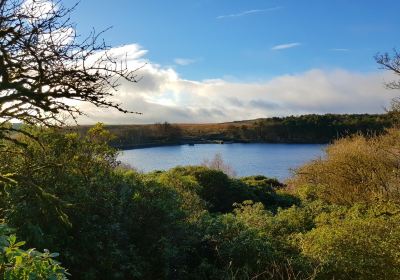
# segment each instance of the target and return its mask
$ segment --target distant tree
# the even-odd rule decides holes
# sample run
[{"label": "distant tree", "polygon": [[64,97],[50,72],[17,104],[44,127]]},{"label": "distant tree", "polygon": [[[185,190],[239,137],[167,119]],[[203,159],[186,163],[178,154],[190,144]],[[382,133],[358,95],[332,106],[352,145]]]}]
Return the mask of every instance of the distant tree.
[{"label": "distant tree", "polygon": [[158,138],[161,138],[167,141],[170,141],[177,140],[181,137],[182,133],[182,132],[179,126],[171,124],[167,122],[163,122],[165,123],[155,123],[153,127],[154,131],[154,136]]},{"label": "distant tree", "polygon": [[207,168],[218,170],[223,172],[227,175],[231,177],[236,177],[237,174],[233,167],[228,164],[224,162],[222,155],[220,153],[216,153],[218,154],[215,154],[213,159],[209,160],[210,159],[205,159],[202,163],[201,165],[204,166],[209,167]]},{"label": "distant tree", "polygon": [[109,48],[100,37],[103,32],[98,33],[94,31],[85,38],[79,37],[75,32],[75,25],[70,22],[70,15],[75,7],[65,8],[60,1],[53,2],[46,0],[0,0],[0,125],[0,131],[5,137],[5,131],[15,130],[3,124],[12,121],[19,121],[35,125],[55,126],[65,124],[67,116],[75,118],[79,115],[83,114],[76,105],[76,101],[88,102],[100,107],[111,107],[125,113],[129,112],[109,99],[118,88],[122,79],[131,82],[138,82],[136,70],[129,70],[125,62],[114,56],[109,52]]}]

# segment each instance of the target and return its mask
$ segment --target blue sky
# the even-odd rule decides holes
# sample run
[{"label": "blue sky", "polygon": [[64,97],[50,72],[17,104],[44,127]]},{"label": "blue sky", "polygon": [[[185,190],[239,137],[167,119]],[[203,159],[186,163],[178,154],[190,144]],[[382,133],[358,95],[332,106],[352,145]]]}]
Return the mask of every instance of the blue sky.
[{"label": "blue sky", "polygon": [[[129,110],[145,112],[140,116],[124,115],[87,106],[88,117],[81,122],[102,121],[108,123],[150,123],[158,121],[181,122],[216,122],[276,116],[296,115],[314,113],[381,113],[396,94],[386,92],[382,83],[393,78],[389,73],[380,71],[373,57],[376,53],[388,51],[400,46],[398,35],[400,24],[400,1],[396,0],[228,0],[122,0],[106,1],[82,0],[73,15],[72,20],[77,23],[77,33],[86,35],[93,27],[99,31],[112,26],[104,35],[105,41],[113,47],[117,56],[127,52],[133,68],[146,61],[148,65],[139,73],[144,78],[136,85],[123,84],[116,98]],[[76,0],[64,0],[65,6],[71,6]]]},{"label": "blue sky", "polygon": [[[102,1],[82,0],[74,14],[74,21],[78,23],[78,32],[87,33],[92,26],[99,30],[113,26],[105,35],[106,41],[113,46],[135,43],[139,44],[149,51],[147,56],[151,61],[164,65],[175,65],[184,78],[199,79],[222,77],[230,77],[244,79],[257,79],[289,73],[297,73],[313,68],[342,68],[358,71],[374,71],[377,67],[372,58],[376,52],[390,50],[399,44],[397,36],[400,20],[397,13],[400,9],[400,0],[303,0],[257,0],[243,1],[235,0],[148,0],[144,1],[126,0]],[[272,50],[275,45],[299,43],[299,45],[290,49]],[[176,65],[176,58],[185,59],[188,65]],[[66,6],[74,2],[67,0]]]}]

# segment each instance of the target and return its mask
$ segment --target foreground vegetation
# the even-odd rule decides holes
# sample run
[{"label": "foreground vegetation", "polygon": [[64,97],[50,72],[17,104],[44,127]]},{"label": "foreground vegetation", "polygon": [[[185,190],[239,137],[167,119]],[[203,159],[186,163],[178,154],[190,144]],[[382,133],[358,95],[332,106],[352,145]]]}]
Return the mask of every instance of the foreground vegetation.
[{"label": "foreground vegetation", "polygon": [[[160,123],[149,125],[112,125],[107,127],[116,137],[111,142],[112,146],[123,149],[130,148],[163,145],[198,143],[242,142],[249,143],[253,142],[278,143],[330,143],[337,139],[357,133],[367,136],[380,134],[393,125],[395,119],[392,114],[382,114],[378,115],[370,114],[327,114],[323,115],[312,115],[294,116],[278,118],[279,117],[225,123],[205,124],[180,124]],[[75,128],[83,135],[91,126],[82,126]]]},{"label": "foreground vegetation", "polygon": [[[0,174],[10,174],[9,179],[1,181],[0,206],[2,221],[2,253],[0,272],[7,279],[62,279],[67,276],[76,279],[400,279],[400,193],[399,180],[400,131],[394,129],[381,136],[373,137],[356,136],[338,141],[327,149],[327,156],[302,167],[286,186],[274,180],[261,176],[233,178],[218,170],[202,166],[177,167],[171,170],[142,174],[120,165],[116,160],[117,151],[109,146],[112,136],[98,124],[83,137],[47,129],[29,129],[36,139],[20,136],[18,145],[8,141],[2,143]],[[27,250],[22,248],[48,249],[61,255]],[[17,243],[14,232],[27,243]]]},{"label": "foreground vegetation", "polygon": [[[99,107],[113,108],[125,113],[130,112],[109,99],[123,82],[134,83],[138,81],[136,71],[127,68],[127,63],[107,52],[108,47],[95,32],[83,38],[73,32],[59,32],[65,30],[75,30],[75,24],[69,21],[72,8],[64,8],[60,2],[6,0],[0,2],[1,33],[0,87],[0,279],[323,279],[400,279],[400,189],[400,131],[394,128],[382,134],[392,123],[393,115],[334,115],[276,118],[216,125],[176,126],[166,123],[148,127],[117,128],[116,139],[100,125],[78,134],[43,128],[66,125],[67,116],[74,118],[83,113],[76,105],[78,100]],[[202,166],[177,167],[172,170],[143,174],[121,166],[116,159],[117,151],[108,144],[124,147],[140,144],[168,144],[189,141],[219,140],[253,142],[327,142],[360,131],[360,135],[338,141],[327,149],[327,155],[299,169],[287,186],[263,176],[232,178],[220,170]],[[385,54],[375,56],[378,64],[396,74],[400,74],[400,54],[395,50],[393,55]],[[8,124],[16,120],[33,126],[20,130]],[[394,81],[387,84],[389,88],[400,89],[400,82]],[[393,112],[400,112],[399,101]]]}]

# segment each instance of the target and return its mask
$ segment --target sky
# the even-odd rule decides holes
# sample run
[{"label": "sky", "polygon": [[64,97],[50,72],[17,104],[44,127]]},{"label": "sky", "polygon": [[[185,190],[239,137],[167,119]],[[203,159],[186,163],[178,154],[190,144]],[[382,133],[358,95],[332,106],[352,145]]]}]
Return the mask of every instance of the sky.
[{"label": "sky", "polygon": [[[129,64],[132,68],[148,63],[139,73],[143,80],[136,84],[123,83],[115,98],[128,110],[141,111],[142,115],[124,115],[115,111],[95,108],[87,104],[81,104],[88,115],[80,120],[83,124],[99,121],[110,123],[197,122],[219,122],[264,117],[294,115],[313,113],[381,113],[397,93],[385,90],[383,83],[394,78],[390,73],[379,70],[373,58],[376,53],[388,51],[400,46],[398,37],[400,1],[396,0],[227,0],[148,0],[144,1],[128,0],[100,1],[82,0],[72,15],[78,34],[86,34],[94,28],[99,31],[111,27],[103,36],[116,55],[128,54]],[[65,6],[71,6],[76,1],[64,0]]]}]

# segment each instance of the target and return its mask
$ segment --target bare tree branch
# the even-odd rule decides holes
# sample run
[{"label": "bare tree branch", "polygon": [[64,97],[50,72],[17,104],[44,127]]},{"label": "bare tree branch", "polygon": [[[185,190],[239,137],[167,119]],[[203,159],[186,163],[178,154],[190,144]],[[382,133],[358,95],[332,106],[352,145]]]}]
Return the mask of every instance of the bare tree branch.
[{"label": "bare tree branch", "polygon": [[124,113],[138,113],[126,110],[121,105],[110,100],[119,87],[122,79],[134,83],[138,81],[137,69],[132,71],[128,69],[126,61],[121,61],[110,52],[110,48],[100,38],[103,32],[97,33],[93,30],[87,38],[80,38],[75,32],[75,25],[70,22],[70,15],[76,7],[66,8],[59,2],[50,2],[46,0],[0,0],[0,122],[8,122],[18,120],[29,124],[49,126],[60,126],[65,124],[65,114],[70,115],[74,120],[83,113],[72,101],[81,101],[91,103],[99,107],[114,108]]},{"label": "bare tree branch", "polygon": [[[381,69],[388,70],[397,75],[400,75],[400,53],[395,49],[394,49],[392,54],[386,53],[380,54],[382,53],[378,53],[375,57],[376,62],[379,64]],[[385,84],[388,89],[400,89],[400,80],[396,81],[392,81]]]}]

